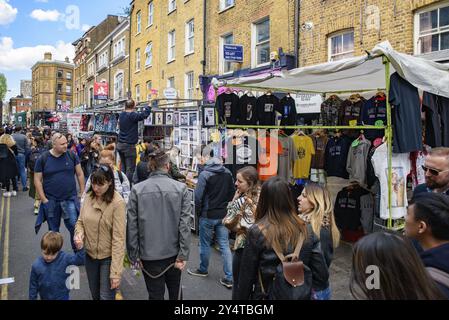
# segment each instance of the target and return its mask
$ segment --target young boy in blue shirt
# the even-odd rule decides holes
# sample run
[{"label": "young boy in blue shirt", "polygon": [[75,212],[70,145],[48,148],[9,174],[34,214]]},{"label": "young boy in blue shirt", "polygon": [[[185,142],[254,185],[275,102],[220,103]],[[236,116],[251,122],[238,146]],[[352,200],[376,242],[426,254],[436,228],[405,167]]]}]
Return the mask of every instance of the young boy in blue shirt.
[{"label": "young boy in blue shirt", "polygon": [[29,296],[29,300],[37,300],[38,293],[42,300],[69,300],[69,294],[70,290],[66,284],[66,281],[70,274],[66,273],[67,267],[72,265],[79,266],[84,265],[85,261],[85,253],[84,248],[78,251],[74,254],[61,251],[63,244],[63,236],[57,232],[49,231],[42,237],[41,244],[42,255],[33,263],[30,277]]}]

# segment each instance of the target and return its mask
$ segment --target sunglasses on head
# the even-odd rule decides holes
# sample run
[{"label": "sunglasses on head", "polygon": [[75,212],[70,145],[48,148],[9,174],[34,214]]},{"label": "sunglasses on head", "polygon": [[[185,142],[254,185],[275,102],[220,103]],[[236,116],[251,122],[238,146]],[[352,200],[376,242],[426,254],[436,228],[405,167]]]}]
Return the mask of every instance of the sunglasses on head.
[{"label": "sunglasses on head", "polygon": [[95,164],[94,166],[95,170],[101,170],[106,173],[109,173],[111,169],[106,165],[99,164]]},{"label": "sunglasses on head", "polygon": [[439,171],[438,170],[429,168],[424,165],[422,165],[422,169],[427,173],[427,171],[429,171],[431,175],[436,176],[437,176],[441,173],[448,172],[449,170],[445,170]]}]

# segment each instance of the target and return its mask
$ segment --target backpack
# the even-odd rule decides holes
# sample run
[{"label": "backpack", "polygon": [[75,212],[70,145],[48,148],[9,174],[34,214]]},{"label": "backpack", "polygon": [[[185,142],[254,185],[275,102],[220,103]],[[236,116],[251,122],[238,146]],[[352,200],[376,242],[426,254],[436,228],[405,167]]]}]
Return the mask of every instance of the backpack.
[{"label": "backpack", "polygon": [[[50,154],[50,151],[45,151],[47,152],[42,153],[41,158],[41,172],[44,173],[44,170],[46,162]],[[69,155],[68,156],[71,161],[73,161],[74,165],[74,173],[76,170],[76,160],[75,156],[71,151],[67,151],[65,154],[65,156]]]},{"label": "backpack", "polygon": [[277,267],[271,285],[267,293],[265,290],[262,281],[260,270],[259,271],[259,279],[263,295],[269,300],[310,300],[312,291],[312,273],[309,267],[304,264],[299,258],[299,254],[304,241],[304,236],[301,234],[300,238],[293,253],[289,255],[285,256],[279,250],[273,249],[281,262]]},{"label": "backpack", "polygon": [[7,149],[9,149],[6,144],[0,144],[0,159],[6,159],[8,158],[8,154],[9,150]]},{"label": "backpack", "polygon": [[28,159],[28,167],[30,171],[34,172],[35,166],[36,163],[39,158],[42,154],[43,153],[41,149],[33,149]]}]

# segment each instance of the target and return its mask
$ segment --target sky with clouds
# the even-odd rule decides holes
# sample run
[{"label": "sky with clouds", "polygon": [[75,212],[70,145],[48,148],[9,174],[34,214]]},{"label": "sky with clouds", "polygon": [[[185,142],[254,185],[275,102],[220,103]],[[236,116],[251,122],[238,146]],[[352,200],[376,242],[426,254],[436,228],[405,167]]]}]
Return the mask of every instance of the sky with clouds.
[{"label": "sky with clouds", "polygon": [[0,0],[0,73],[5,74],[8,82],[8,89],[12,91],[7,93],[6,99],[20,94],[20,80],[31,80],[31,67],[37,61],[43,59],[44,52],[51,51],[55,59],[62,60],[66,57],[73,59],[74,55],[74,49],[71,43],[82,36],[89,27],[99,24],[108,14],[123,15],[124,8],[129,6],[130,0],[93,0],[89,1],[83,0]]}]

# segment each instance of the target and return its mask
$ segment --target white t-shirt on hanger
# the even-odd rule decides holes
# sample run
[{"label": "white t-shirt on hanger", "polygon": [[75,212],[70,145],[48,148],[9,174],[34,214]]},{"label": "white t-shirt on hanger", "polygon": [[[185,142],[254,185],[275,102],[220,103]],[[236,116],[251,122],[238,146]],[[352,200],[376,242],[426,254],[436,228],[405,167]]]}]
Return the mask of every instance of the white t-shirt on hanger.
[{"label": "white t-shirt on hanger", "polygon": [[[393,154],[392,159],[392,209],[391,211],[393,220],[405,217],[407,210],[408,203],[407,198],[407,176],[410,172],[411,168],[409,153]],[[379,178],[381,187],[380,217],[383,219],[389,219],[388,200],[388,163],[387,144],[384,143],[376,149],[371,161],[373,165],[376,176]]]}]

